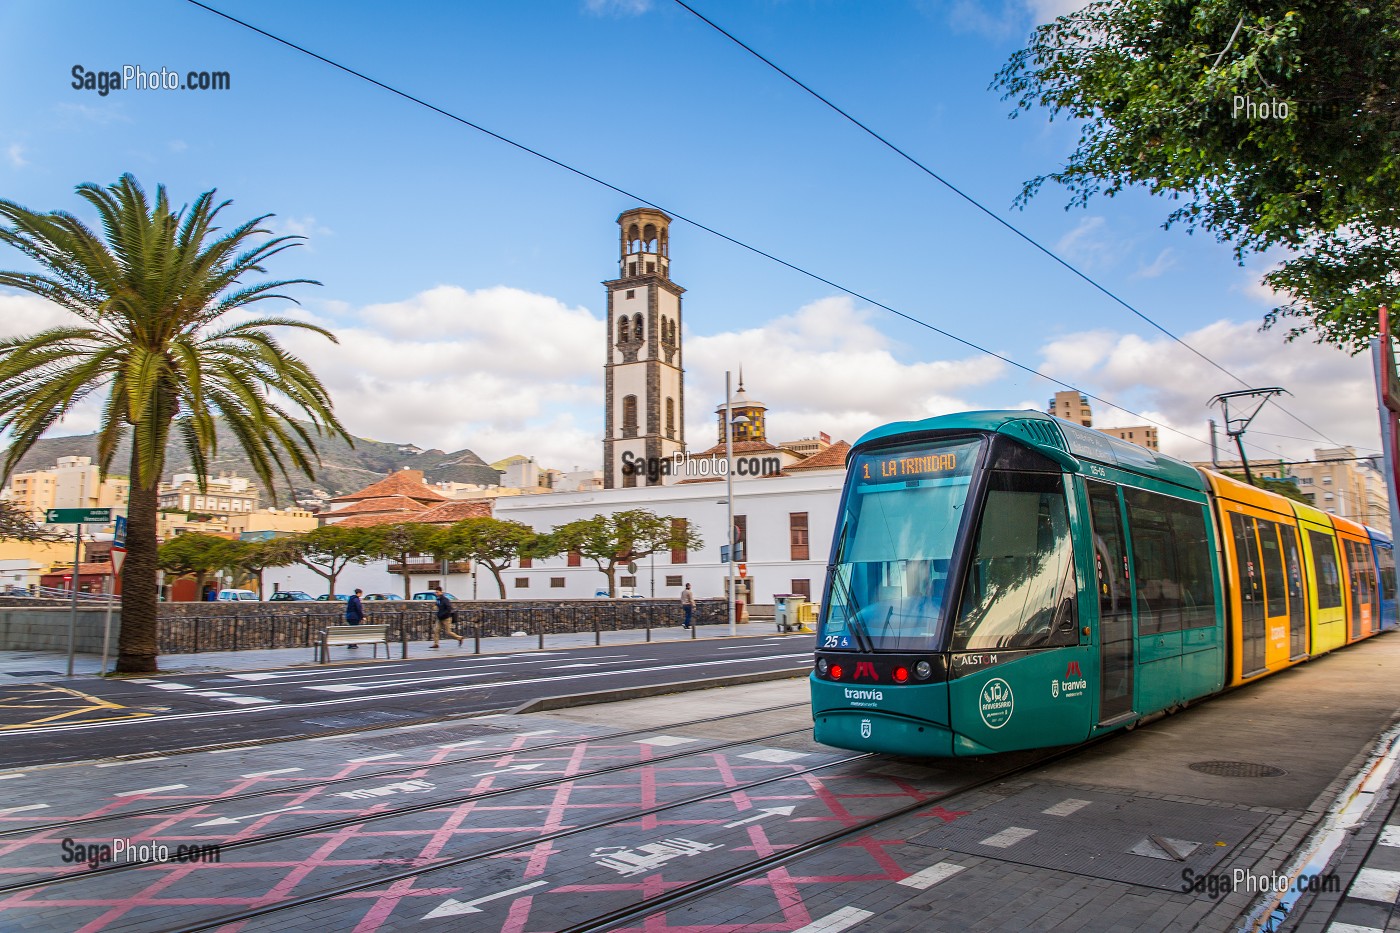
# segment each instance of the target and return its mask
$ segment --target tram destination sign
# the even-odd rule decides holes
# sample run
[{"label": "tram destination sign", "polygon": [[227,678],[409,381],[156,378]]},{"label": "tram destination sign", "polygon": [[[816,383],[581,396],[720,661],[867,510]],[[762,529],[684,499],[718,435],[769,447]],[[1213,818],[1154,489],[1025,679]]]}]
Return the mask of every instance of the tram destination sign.
[{"label": "tram destination sign", "polygon": [[932,478],[963,476],[970,474],[975,463],[978,444],[975,442],[931,449],[868,454],[861,456],[855,467],[857,481],[864,483],[885,483]]},{"label": "tram destination sign", "polygon": [[45,510],[45,522],[49,524],[110,524],[112,519],[112,510],[108,508],[58,508]]}]

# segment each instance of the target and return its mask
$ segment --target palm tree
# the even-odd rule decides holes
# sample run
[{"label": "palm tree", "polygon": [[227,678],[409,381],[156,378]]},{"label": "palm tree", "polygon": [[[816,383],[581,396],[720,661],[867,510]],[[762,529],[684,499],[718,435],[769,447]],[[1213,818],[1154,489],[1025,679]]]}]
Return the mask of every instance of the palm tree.
[{"label": "palm tree", "polygon": [[[280,317],[247,318],[229,313],[270,298],[288,298],[278,290],[292,284],[320,284],[304,279],[247,283],[266,261],[302,238],[285,236],[262,240],[264,215],[223,232],[214,222],[229,202],[215,203],[212,189],[174,212],[161,185],[153,203],[129,173],[109,188],[83,183],[76,192],[99,213],[102,236],[66,212],[39,213],[0,199],[0,238],[41,266],[44,272],[0,272],[0,284],[36,294],[70,311],[79,320],[26,337],[0,340],[0,430],[13,439],[0,471],[3,480],[42,435],[88,396],[104,392],[98,448],[99,463],[105,474],[122,440],[131,435],[128,529],[118,673],[148,673],[156,670],[157,572],[157,487],[164,470],[166,445],[172,436],[180,441],[202,481],[216,448],[215,415],[223,417],[266,488],[274,490],[274,470],[286,480],[288,464],[310,477],[318,457],[312,434],[348,437],[336,418],[327,391],[305,363],[281,347],[271,331],[282,326],[310,330],[336,341],[328,331],[304,322]],[[310,419],[310,425],[292,419],[292,412]]]}]

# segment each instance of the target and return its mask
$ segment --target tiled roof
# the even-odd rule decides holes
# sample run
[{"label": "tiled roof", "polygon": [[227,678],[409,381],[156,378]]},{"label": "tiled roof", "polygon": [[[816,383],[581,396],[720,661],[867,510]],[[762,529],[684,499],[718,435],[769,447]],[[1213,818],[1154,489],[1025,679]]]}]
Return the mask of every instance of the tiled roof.
[{"label": "tiled roof", "polygon": [[[443,525],[474,517],[492,517],[492,501],[488,499],[476,500],[451,500],[430,509],[414,512],[380,513],[363,513],[350,516],[333,524],[348,527],[370,527],[395,524],[428,524]],[[326,513],[331,517],[340,513]]]},{"label": "tiled roof", "polygon": [[353,528],[416,522],[422,513],[399,513],[358,514],[350,516],[342,520],[334,522],[337,527]]},{"label": "tiled roof", "polygon": [[469,518],[492,517],[492,499],[476,499],[474,500],[459,500],[446,502],[414,517],[415,522],[439,524],[449,524]]},{"label": "tiled roof", "polygon": [[428,510],[433,507],[406,496],[397,495],[360,500],[340,509],[324,513],[324,517],[334,517],[343,515],[404,512],[420,512]]},{"label": "tiled roof", "polygon": [[831,469],[845,469],[845,461],[851,446],[848,442],[841,440],[795,464],[788,465],[785,469],[789,471]]},{"label": "tiled roof", "polygon": [[401,495],[423,502],[436,502],[449,501],[447,497],[428,487],[424,482],[424,473],[419,470],[404,469],[396,471],[385,478],[355,493],[330,499],[334,502],[351,502],[367,499]]},{"label": "tiled roof", "polygon": [[[112,573],[112,565],[108,562],[80,562],[79,567],[79,575],[106,575]],[[61,575],[71,574],[71,564],[45,572],[44,576]]]},{"label": "tiled roof", "polygon": [[[734,455],[779,451],[784,449],[775,446],[765,441],[757,441],[751,440],[732,443],[732,450]],[[719,443],[703,452],[691,454],[693,458],[712,457],[724,457],[726,452],[724,443]]]}]

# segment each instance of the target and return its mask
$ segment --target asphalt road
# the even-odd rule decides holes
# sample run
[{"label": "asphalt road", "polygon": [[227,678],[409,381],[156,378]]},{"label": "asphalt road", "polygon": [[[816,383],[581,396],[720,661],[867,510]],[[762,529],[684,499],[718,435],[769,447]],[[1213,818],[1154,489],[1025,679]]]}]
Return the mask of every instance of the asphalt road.
[{"label": "asphalt road", "polygon": [[243,741],[317,735],[457,715],[512,709],[536,698],[629,689],[746,674],[809,668],[812,641],[802,636],[753,637],[551,650],[507,654],[372,662],[315,669],[300,668],[99,681],[83,680],[0,689],[0,769],[203,747]]}]

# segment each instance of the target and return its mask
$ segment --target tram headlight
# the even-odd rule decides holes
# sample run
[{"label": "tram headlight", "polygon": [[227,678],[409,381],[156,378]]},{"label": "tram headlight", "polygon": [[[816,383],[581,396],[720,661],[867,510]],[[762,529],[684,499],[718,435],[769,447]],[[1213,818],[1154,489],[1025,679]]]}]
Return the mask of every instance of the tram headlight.
[{"label": "tram headlight", "polygon": [[826,658],[819,658],[816,665],[818,673],[825,676],[828,672],[829,664]]},{"label": "tram headlight", "polygon": [[916,663],[914,667],[914,676],[920,680],[926,680],[930,678],[932,674],[932,666],[927,660],[921,660]]},{"label": "tram headlight", "polygon": [[897,666],[893,673],[893,677],[896,683],[903,684],[909,680],[909,669],[903,666]]}]

